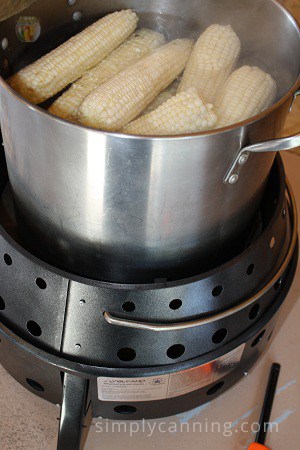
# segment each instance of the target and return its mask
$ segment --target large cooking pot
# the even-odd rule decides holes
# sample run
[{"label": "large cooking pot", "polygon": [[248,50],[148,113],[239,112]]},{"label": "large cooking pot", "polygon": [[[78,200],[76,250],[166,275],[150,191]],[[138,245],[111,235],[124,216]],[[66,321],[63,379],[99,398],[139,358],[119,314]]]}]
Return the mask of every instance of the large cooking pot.
[{"label": "large cooking pot", "polygon": [[[174,278],[178,272],[192,266],[196,272],[229,249],[248,229],[258,209],[276,151],[300,146],[300,136],[266,142],[280,136],[287,116],[300,84],[300,30],[291,15],[275,0],[77,0],[39,0],[23,11],[0,24],[2,76],[0,81],[1,103],[1,125],[9,176],[23,237],[45,258],[76,273],[111,281],[152,281],[156,277]],[[278,85],[277,103],[271,108],[248,121],[220,130],[180,137],[139,137],[98,131],[61,120],[22,99],[3,81],[6,77],[56,46],[101,15],[124,8],[133,8],[141,18],[140,24],[166,33],[169,38],[196,36],[211,23],[231,24],[242,41],[242,57],[239,64],[255,64],[271,73]],[[41,22],[41,36],[31,43],[21,42],[15,31],[20,15],[35,17]]]}]

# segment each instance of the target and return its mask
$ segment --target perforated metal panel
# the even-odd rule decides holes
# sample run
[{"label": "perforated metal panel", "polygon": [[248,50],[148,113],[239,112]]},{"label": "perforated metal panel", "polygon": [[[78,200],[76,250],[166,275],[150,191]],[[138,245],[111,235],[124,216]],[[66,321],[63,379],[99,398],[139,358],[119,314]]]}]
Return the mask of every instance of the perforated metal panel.
[{"label": "perforated metal panel", "polygon": [[157,332],[115,326],[106,322],[103,316],[104,310],[119,318],[158,323],[172,323],[185,322],[206,314],[214,314],[241,302],[259,290],[262,284],[273,278],[286,253],[290,240],[290,228],[288,208],[284,196],[284,176],[281,164],[274,165],[273,184],[280,180],[279,187],[269,190],[261,213],[263,232],[246,250],[237,257],[214,270],[193,278],[170,282],[159,280],[155,283],[140,285],[126,285],[92,281],[59,271],[43,263],[25,251],[2,229],[0,239],[0,292],[2,307],[0,311],[1,320],[20,336],[40,347],[86,363],[111,367],[126,367],[149,366],[185,361],[218,348],[231,341],[260,318],[272,302],[276,293],[272,290],[254,304],[226,318],[193,328],[171,331]]},{"label": "perforated metal panel", "polygon": [[9,237],[4,232],[0,237],[0,292],[2,307],[0,313],[0,319],[19,335],[41,347],[47,348],[52,351],[59,352],[63,333],[65,311],[68,287],[68,280],[50,271],[40,263],[34,262],[34,258],[24,252],[20,252],[12,243]]}]

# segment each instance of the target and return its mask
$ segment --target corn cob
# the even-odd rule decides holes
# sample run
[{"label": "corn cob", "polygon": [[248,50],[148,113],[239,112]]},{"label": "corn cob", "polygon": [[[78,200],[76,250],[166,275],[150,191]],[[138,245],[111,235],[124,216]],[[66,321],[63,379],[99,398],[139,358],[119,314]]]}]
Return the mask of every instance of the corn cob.
[{"label": "corn cob", "polygon": [[23,69],[8,80],[9,84],[25,98],[33,103],[41,103],[57,93],[69,84],[75,81],[87,70],[97,64],[126,39],[136,28],[138,19],[136,14],[130,10],[123,10],[109,15],[99,20],[48,54]]},{"label": "corn cob", "polygon": [[49,112],[63,118],[76,121],[78,109],[83,101],[92,91],[105,82],[124,69],[137,61],[166,42],[163,35],[152,30],[146,29],[141,29],[136,32],[121,45],[96,66],[88,71],[61,96],[56,100],[50,108]]},{"label": "corn cob", "polygon": [[206,99],[207,102],[213,103],[216,95],[234,68],[238,60],[241,49],[241,44],[238,37],[230,26],[212,25],[202,34],[196,43],[185,71],[178,92],[181,92],[193,86],[198,91],[199,95]]},{"label": "corn cob", "polygon": [[156,109],[161,105],[171,98],[176,95],[180,81],[181,80],[177,79],[156,97],[153,102],[150,103],[147,107],[142,113],[142,115],[148,114],[149,113]]},{"label": "corn cob", "polygon": [[145,58],[126,69],[107,82],[103,84],[90,94],[83,102],[79,109],[79,119],[82,123],[93,127],[112,131],[119,130],[129,122],[138,116],[153,99],[167,86],[178,77],[183,70],[186,64],[193,45],[192,41],[187,39],[176,39],[160,48]]},{"label": "corn cob", "polygon": [[189,90],[178,94],[165,102],[155,110],[126,125],[122,130],[125,133],[131,134],[154,135],[167,135],[186,134],[199,132],[214,128],[217,122],[217,117],[213,110],[212,104],[205,104],[199,96],[197,92],[194,88],[190,88]]},{"label": "corn cob", "polygon": [[231,74],[216,100],[215,108],[219,118],[218,128],[228,126],[232,124],[240,122],[249,118],[261,112],[271,106],[275,99],[277,89],[276,84],[272,77],[257,67],[243,66]]}]

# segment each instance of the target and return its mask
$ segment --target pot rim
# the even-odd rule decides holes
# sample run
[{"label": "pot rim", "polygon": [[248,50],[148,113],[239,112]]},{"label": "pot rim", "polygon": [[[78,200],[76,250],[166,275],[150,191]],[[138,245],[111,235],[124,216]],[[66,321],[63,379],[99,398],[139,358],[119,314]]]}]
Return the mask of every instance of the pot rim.
[{"label": "pot rim", "polygon": [[[55,122],[65,125],[94,132],[95,134],[103,136],[129,140],[139,140],[147,142],[152,141],[162,141],[183,140],[200,138],[204,138],[208,136],[212,136],[230,132],[253,124],[265,118],[290,99],[294,97],[294,95],[300,88],[300,72],[295,82],[287,93],[273,105],[264,111],[248,119],[229,126],[202,132],[198,133],[171,135],[165,135],[161,136],[155,135],[144,135],[124,134],[126,133],[99,130],[82,124],[78,124],[58,117],[50,113],[46,110],[26,100],[22,96],[9,86],[7,82],[0,76],[0,86],[11,94],[28,108],[39,114],[47,116],[51,118]],[[274,3],[287,15],[289,19],[298,31],[299,37],[300,40],[300,25],[296,19],[285,6],[284,6],[277,0],[270,0]]]}]

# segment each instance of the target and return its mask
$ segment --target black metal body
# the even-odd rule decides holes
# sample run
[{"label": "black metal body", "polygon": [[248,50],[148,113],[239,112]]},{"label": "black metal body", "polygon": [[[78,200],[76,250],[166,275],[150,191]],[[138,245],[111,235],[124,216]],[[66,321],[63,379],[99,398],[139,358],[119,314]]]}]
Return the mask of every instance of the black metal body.
[{"label": "black metal body", "polygon": [[[281,307],[293,281],[298,259],[298,246],[297,246],[285,280],[275,302],[261,318],[235,340],[212,352],[182,363],[178,363],[167,366],[158,366],[150,368],[114,368],[90,366],[67,360],[48,353],[24,341],[2,325],[0,329],[1,343],[1,364],[18,382],[35,394],[54,403],[62,403],[63,388],[61,374],[69,373],[82,379],[81,385],[83,389],[75,391],[72,388],[71,397],[85,398],[83,394],[86,388],[85,379],[90,380],[90,393],[92,400],[93,417],[102,417],[116,420],[150,418],[168,416],[194,408],[216,397],[228,389],[246,375],[270,345],[275,334]],[[96,381],[98,376],[131,377],[145,377],[155,375],[159,376],[167,373],[184,371],[204,364],[217,358],[221,355],[229,352],[245,342],[246,344],[242,359],[238,368],[217,382],[191,393],[178,397],[161,401],[145,402],[131,402],[129,405],[137,409],[131,414],[121,414],[114,409],[128,403],[120,402],[103,402],[98,400]],[[77,424],[88,404],[84,402],[81,411],[77,412],[76,418]],[[208,393],[214,386],[223,382],[219,389],[209,396]],[[29,384],[27,380],[34,380],[37,384]]]},{"label": "black metal body", "polygon": [[63,381],[63,392],[60,422],[57,450],[74,449],[78,448],[81,441],[86,413],[87,407],[88,389],[89,383],[87,379],[78,377],[69,373],[65,373]]},{"label": "black metal body", "polygon": [[[196,277],[169,282],[164,280],[142,285],[114,284],[85,279],[59,270],[43,263],[25,250],[3,230],[0,234],[0,251],[10,257],[12,264],[0,264],[0,276],[3,281],[0,294],[5,302],[5,308],[1,313],[1,321],[17,334],[37,346],[53,353],[88,364],[115,367],[124,367],[124,360],[118,358],[118,351],[128,347],[133,349],[136,355],[134,359],[125,363],[126,367],[144,367],[163,364],[172,364],[174,360],[168,357],[167,350],[175,344],[182,344],[186,351],[175,362],[185,361],[212,351],[237,337],[266,311],[273,299],[273,295],[268,292],[259,302],[259,314],[250,320],[249,316],[252,306],[222,320],[191,329],[154,333],[150,331],[115,327],[104,321],[103,312],[107,311],[121,318],[158,323],[188,321],[203,315],[208,315],[231,307],[260,289],[267,280],[271,279],[285,256],[290,240],[290,229],[285,198],[285,179],[282,164],[278,159],[273,171],[260,214],[260,225],[263,230],[255,241],[245,249],[245,242],[240,243],[242,250],[239,255],[215,269]],[[219,329],[227,329],[226,339],[219,343],[211,340]],[[179,300],[181,307],[172,310],[173,300]],[[275,236],[276,245],[270,249],[270,243]],[[11,225],[5,228],[10,232]]]},{"label": "black metal body", "polygon": [[[46,400],[62,404],[58,450],[79,449],[84,419],[89,408],[93,416],[114,419],[135,419],[169,416],[198,406],[228,389],[249,371],[270,344],[282,304],[292,283],[298,258],[298,245],[290,253],[295,218],[290,214],[292,207],[286,197],[285,175],[279,156],[272,171],[259,217],[247,242],[240,242],[240,253],[215,269],[193,278],[183,279],[177,274],[177,281],[155,280],[150,284],[123,285],[80,278],[45,264],[24,248],[16,227],[4,173],[0,185],[4,189],[0,211],[0,250],[3,259],[0,265],[0,341],[0,363],[22,385]],[[98,377],[142,378],[180,373],[212,362],[242,346],[241,359],[232,370],[226,371],[215,380],[182,395],[151,401],[100,401],[97,386]],[[203,325],[185,329],[164,330],[159,332],[112,325],[105,320],[102,312],[107,311],[119,318],[158,324],[177,324],[203,317],[209,317],[223,310],[229,310],[255,294],[271,281],[271,287],[253,303],[231,313],[219,320],[212,320]],[[179,345],[185,351],[174,355],[168,350]],[[281,275],[277,276],[280,267],[287,258],[287,254],[291,255]]]}]

